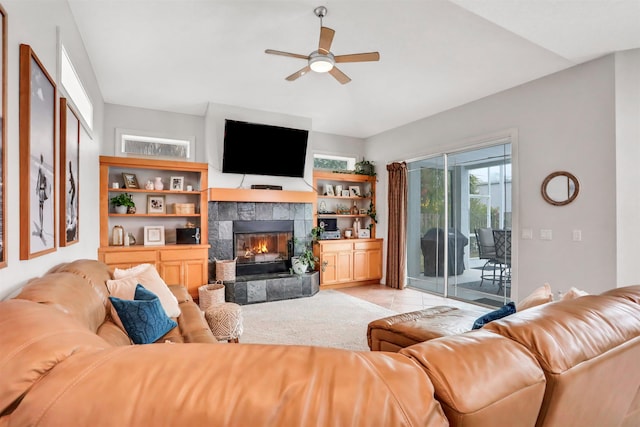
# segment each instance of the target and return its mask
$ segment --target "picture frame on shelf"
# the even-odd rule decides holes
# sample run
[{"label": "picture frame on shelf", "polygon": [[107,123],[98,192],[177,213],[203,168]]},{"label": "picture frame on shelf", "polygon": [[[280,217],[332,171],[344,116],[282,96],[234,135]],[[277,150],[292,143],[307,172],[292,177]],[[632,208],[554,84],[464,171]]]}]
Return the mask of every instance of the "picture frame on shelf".
[{"label": "picture frame on shelf", "polygon": [[358,232],[358,238],[370,238],[371,234],[370,229],[366,228],[362,229],[359,229]]},{"label": "picture frame on shelf", "polygon": [[147,214],[166,214],[166,209],[165,196],[149,195],[147,197]]},{"label": "picture frame on shelf", "polygon": [[341,192],[341,196],[344,197],[350,197],[350,191],[348,190],[342,190]]},{"label": "picture frame on shelf", "polygon": [[349,191],[352,197],[353,196],[361,196],[361,191],[359,186],[349,186]]},{"label": "picture frame on shelf", "polygon": [[165,244],[165,230],[164,226],[144,226],[144,246],[161,246]]},{"label": "picture frame on shelf", "polygon": [[20,168],[20,259],[25,260],[56,251],[57,230],[56,211],[56,169],[56,127],[57,99],[56,84],[29,45],[21,43],[20,48],[19,80],[20,92],[19,116]]},{"label": "picture frame on shelf", "polygon": [[327,184],[326,186],[325,184],[325,195],[329,196],[333,196],[335,195],[333,186],[331,184]]},{"label": "picture frame on shelf", "polygon": [[136,175],[132,173],[122,173],[122,175],[124,182],[124,188],[129,189],[136,189],[140,188],[137,179]]},{"label": "picture frame on shelf", "polygon": [[173,191],[183,191],[184,187],[184,177],[182,176],[171,176],[170,179],[170,190]]},{"label": "picture frame on shelf", "polygon": [[343,190],[343,186],[341,185],[336,185],[335,188],[335,194],[338,196],[342,195]]},{"label": "picture frame on shelf", "polygon": [[60,189],[59,216],[60,246],[65,247],[78,242],[79,238],[79,156],[80,132],[80,120],[68,103],[66,98],[60,97]]}]

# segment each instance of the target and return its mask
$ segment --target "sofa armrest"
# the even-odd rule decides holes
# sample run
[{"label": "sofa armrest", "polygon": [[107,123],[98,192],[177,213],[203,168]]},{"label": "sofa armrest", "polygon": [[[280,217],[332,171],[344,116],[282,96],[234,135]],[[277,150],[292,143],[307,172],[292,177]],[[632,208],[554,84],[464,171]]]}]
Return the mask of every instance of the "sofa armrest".
[{"label": "sofa armrest", "polygon": [[459,425],[469,426],[480,425],[488,425],[531,426],[535,424],[543,399],[545,388],[545,376],[535,358],[525,347],[498,335],[484,331],[478,330],[463,334],[435,339],[403,349],[400,353],[411,358],[421,365],[433,383],[436,397],[440,402],[452,426]]}]

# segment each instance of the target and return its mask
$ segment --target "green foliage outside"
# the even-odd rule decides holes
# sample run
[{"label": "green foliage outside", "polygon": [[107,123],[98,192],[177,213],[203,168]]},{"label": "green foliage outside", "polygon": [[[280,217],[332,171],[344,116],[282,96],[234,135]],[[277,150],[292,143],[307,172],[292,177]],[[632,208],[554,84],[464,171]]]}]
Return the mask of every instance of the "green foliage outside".
[{"label": "green foliage outside", "polygon": [[316,169],[337,170],[341,170],[346,171],[348,167],[348,163],[344,160],[340,160],[319,158],[314,158],[314,168]]}]

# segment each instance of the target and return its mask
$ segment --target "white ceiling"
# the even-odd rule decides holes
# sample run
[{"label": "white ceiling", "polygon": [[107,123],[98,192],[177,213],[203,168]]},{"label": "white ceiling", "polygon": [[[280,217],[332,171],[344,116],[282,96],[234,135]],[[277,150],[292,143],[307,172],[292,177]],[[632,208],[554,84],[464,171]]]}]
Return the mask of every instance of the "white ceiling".
[{"label": "white ceiling", "polygon": [[[336,0],[258,1],[236,0],[68,0],[106,102],[203,116],[208,102],[312,118],[314,131],[364,138],[615,51],[640,47],[640,0]],[[305,60],[264,54],[266,48],[307,55],[317,49],[320,23],[312,10],[321,4],[329,8],[323,24],[336,31],[331,50],[336,55],[374,51],[380,51],[380,62],[338,64],[353,81],[343,86],[327,74],[308,73],[292,83],[283,79],[306,65]]]}]

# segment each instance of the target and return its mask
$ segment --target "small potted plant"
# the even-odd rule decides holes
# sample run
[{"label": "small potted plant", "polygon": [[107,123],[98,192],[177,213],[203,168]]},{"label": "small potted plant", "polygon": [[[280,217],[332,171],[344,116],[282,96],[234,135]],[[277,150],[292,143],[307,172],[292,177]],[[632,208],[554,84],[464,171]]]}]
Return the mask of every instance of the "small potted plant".
[{"label": "small potted plant", "polygon": [[128,193],[122,193],[117,196],[110,198],[110,202],[115,208],[116,213],[124,214],[131,210],[129,208],[135,208],[135,203],[133,202],[132,195]]},{"label": "small potted plant", "polygon": [[[310,245],[305,245],[304,248],[300,254],[291,258],[292,262],[292,271],[296,274],[301,275],[305,273],[309,270],[313,271],[317,262],[319,262],[319,258],[315,256]],[[323,228],[321,227],[314,227],[310,234],[311,240],[311,244],[316,243]],[[324,261],[322,265],[322,271],[328,262]],[[294,245],[300,241],[294,238]]]}]

